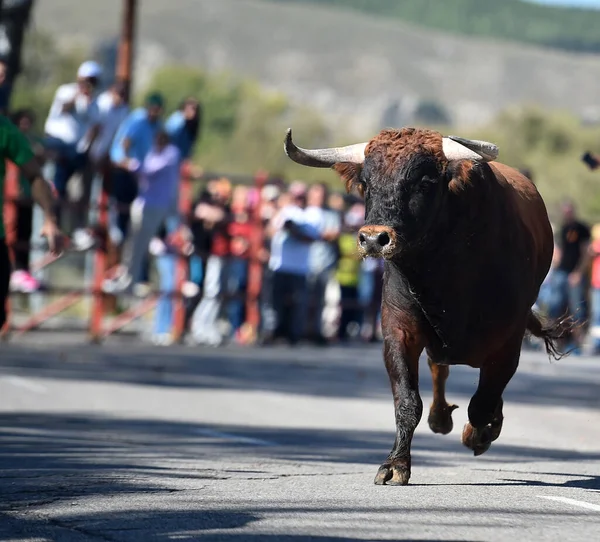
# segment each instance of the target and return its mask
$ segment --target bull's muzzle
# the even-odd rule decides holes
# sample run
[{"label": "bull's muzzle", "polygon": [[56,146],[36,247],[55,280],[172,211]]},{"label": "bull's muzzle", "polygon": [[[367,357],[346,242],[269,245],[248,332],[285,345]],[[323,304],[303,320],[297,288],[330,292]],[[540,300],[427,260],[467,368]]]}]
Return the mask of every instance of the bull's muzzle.
[{"label": "bull's muzzle", "polygon": [[358,248],[359,252],[362,257],[389,258],[393,256],[396,250],[396,236],[394,231],[391,227],[370,225],[361,227],[358,233]]}]

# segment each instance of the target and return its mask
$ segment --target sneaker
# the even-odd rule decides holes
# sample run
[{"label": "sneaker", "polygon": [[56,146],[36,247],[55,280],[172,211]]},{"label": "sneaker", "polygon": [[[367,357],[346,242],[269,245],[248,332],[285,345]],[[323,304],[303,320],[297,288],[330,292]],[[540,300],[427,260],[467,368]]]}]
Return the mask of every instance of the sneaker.
[{"label": "sneaker", "polygon": [[106,293],[112,294],[117,293],[121,293],[127,290],[131,284],[133,278],[127,273],[118,276],[113,278],[105,279],[102,284],[102,290]]},{"label": "sneaker", "polygon": [[174,343],[172,335],[169,333],[163,333],[161,334],[154,334],[151,339],[153,344],[157,346],[169,346]]},{"label": "sneaker", "polygon": [[200,289],[198,285],[191,281],[187,281],[183,283],[181,288],[181,292],[184,297],[191,298],[196,297],[200,293]]},{"label": "sneaker", "polygon": [[149,284],[148,283],[138,282],[133,285],[133,295],[137,297],[143,298],[149,296],[151,292],[151,288]]},{"label": "sneaker", "polygon": [[95,240],[92,234],[89,230],[85,229],[78,229],[73,232],[71,238],[71,246],[72,250],[81,252],[86,251],[92,248],[95,244]]},{"label": "sneaker", "polygon": [[10,279],[10,287],[11,291],[21,292],[26,293],[30,293],[39,290],[40,286],[40,282],[30,275],[30,273],[24,270],[17,270],[12,273]]}]

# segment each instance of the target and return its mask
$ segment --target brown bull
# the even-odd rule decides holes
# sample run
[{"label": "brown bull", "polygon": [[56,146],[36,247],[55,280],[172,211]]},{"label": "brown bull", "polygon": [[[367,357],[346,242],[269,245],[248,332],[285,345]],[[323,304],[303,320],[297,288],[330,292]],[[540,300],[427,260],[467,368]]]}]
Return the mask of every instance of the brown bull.
[{"label": "brown bull", "polygon": [[334,167],[350,189],[356,187],[364,196],[366,209],[365,224],[358,233],[358,246],[363,257],[385,257],[382,311],[385,363],[391,383],[395,407],[396,437],[391,453],[376,474],[375,484],[407,485],[411,475],[411,439],[423,413],[418,384],[419,357],[425,349],[433,380],[433,399],[428,420],[432,432],[447,434],[453,429],[452,412],[456,406],[446,403],[445,384],[451,365],[465,364],[480,370],[479,385],[468,406],[468,419],[462,434],[462,442],[477,455],[483,454],[500,435],[503,421],[502,393],[517,369],[523,337],[527,331],[544,339],[548,354],[557,355],[554,342],[561,334],[561,323],[545,327],[531,309],[552,261],[553,237],[545,205],[534,184],[516,170],[495,161],[498,149],[490,143],[443,136],[435,131],[408,129],[383,131],[369,142],[336,149],[307,150],[296,147],[288,130],[284,150],[294,162],[313,167]]}]

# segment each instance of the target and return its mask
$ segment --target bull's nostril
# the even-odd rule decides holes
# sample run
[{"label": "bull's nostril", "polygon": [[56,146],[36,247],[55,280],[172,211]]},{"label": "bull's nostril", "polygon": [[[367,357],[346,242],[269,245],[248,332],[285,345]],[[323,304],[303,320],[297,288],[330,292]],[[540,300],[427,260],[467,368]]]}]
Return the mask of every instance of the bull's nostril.
[{"label": "bull's nostril", "polygon": [[390,237],[388,233],[383,232],[378,235],[377,241],[380,246],[383,247],[387,246],[390,242],[391,241]]},{"label": "bull's nostril", "polygon": [[359,241],[361,245],[365,243],[366,240],[364,235],[365,234],[361,233],[359,235]]}]

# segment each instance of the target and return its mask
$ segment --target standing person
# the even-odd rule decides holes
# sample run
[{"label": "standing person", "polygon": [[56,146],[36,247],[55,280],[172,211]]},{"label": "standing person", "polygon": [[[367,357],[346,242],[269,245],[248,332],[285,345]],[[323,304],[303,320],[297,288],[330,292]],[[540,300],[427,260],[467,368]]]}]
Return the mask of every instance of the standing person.
[{"label": "standing person", "polygon": [[[15,203],[16,211],[16,245],[13,250],[14,256],[14,269],[11,275],[10,284],[10,290],[30,293],[38,290],[40,286],[39,281],[30,274],[30,245],[33,223],[33,205],[31,184],[24,173],[20,171],[19,180],[19,200]],[[28,141],[41,168],[44,158],[44,150],[41,139],[35,137],[32,133],[32,128],[35,122],[35,114],[30,109],[22,109],[13,114],[12,121]]]},{"label": "standing person", "polygon": [[63,238],[56,222],[55,203],[50,186],[42,176],[39,164],[27,139],[8,118],[0,115],[0,330],[6,322],[6,304],[9,287],[11,268],[11,264],[5,237],[4,222],[4,186],[6,170],[5,161],[9,160],[19,167],[24,178],[30,182],[32,198],[42,209],[44,216],[43,224],[40,232],[42,236],[47,238],[51,252],[57,255],[62,250]]},{"label": "standing person", "polygon": [[210,236],[210,247],[205,269],[202,297],[192,316],[191,323],[191,336],[194,343],[215,346],[222,345],[224,335],[217,325],[223,303],[222,299],[226,284],[227,270],[227,265],[230,254],[230,243],[229,226],[231,219],[231,211],[229,203],[231,196],[231,182],[227,179],[221,179],[212,185],[212,197],[210,203],[198,206],[196,213],[197,218],[203,221],[204,233]]},{"label": "standing person", "polygon": [[361,265],[361,259],[358,253],[356,241],[356,232],[364,222],[364,214],[360,209],[352,208],[345,214],[343,229],[338,241],[339,251],[339,259],[337,264],[336,279],[340,287],[340,302],[341,306],[338,333],[338,339],[345,341],[348,337],[348,328],[351,321],[360,324],[362,319],[359,308],[358,289]]},{"label": "standing person", "polygon": [[250,219],[250,210],[249,191],[247,187],[240,185],[235,188],[233,194],[231,208],[232,215],[228,230],[230,241],[230,259],[228,263],[227,278],[227,310],[229,322],[232,329],[232,336],[241,343],[241,330],[245,320],[245,294],[247,285],[251,238],[253,231],[253,225]]},{"label": "standing person", "polygon": [[320,238],[319,224],[311,223],[305,212],[306,200],[306,189],[303,183],[296,182],[291,185],[288,193],[289,203],[283,205],[271,221],[269,228],[271,243],[269,266],[271,272],[272,298],[271,300],[275,315],[275,329],[271,338],[265,338],[265,342],[284,336],[290,345],[296,345],[303,336],[306,319],[307,297],[308,288],[307,279],[309,268],[308,262],[310,247],[315,240]]},{"label": "standing person", "polygon": [[113,141],[121,125],[125,120],[129,113],[129,107],[126,101],[126,84],[121,81],[117,81],[108,89],[99,95],[97,100],[98,114],[98,134],[90,148],[90,157],[96,169],[100,170],[104,168],[110,160],[110,152]]},{"label": "standing person", "polygon": [[327,203],[329,194],[326,185],[320,183],[311,186],[307,193],[307,205],[305,213],[309,222],[318,226],[320,230],[320,238],[311,244],[309,254],[309,271],[308,282],[309,294],[308,298],[312,316],[308,320],[309,324],[308,335],[317,344],[327,344],[322,329],[323,312],[326,288],[335,270],[337,259],[337,242],[340,235],[341,222],[339,213],[328,208]]},{"label": "standing person", "polygon": [[553,298],[550,304],[549,317],[556,320],[561,317],[567,308],[576,323],[581,324],[574,327],[573,332],[573,352],[578,354],[582,345],[582,332],[581,328],[586,318],[585,290],[586,284],[586,277],[590,260],[589,242],[591,236],[589,227],[584,223],[578,220],[574,203],[567,201],[562,204],[562,225],[560,235],[560,242],[561,246],[559,263],[553,274]]},{"label": "standing person", "polygon": [[199,102],[194,97],[189,97],[181,104],[180,108],[169,116],[165,123],[165,127],[170,136],[172,141],[180,150],[182,160],[188,160],[192,154],[194,145],[199,141],[202,116],[202,111]]},{"label": "standing person", "polygon": [[[144,261],[147,257],[150,241],[155,236],[163,222],[167,220],[167,233],[169,234],[177,228],[179,224],[177,208],[177,201],[179,181],[179,165],[180,157],[178,149],[170,143],[168,134],[161,129],[155,136],[155,143],[138,167],[131,170],[139,174],[140,182],[140,195],[139,200],[142,207],[142,215],[140,225],[136,230],[132,242],[132,251],[129,264],[118,276],[104,281],[104,290],[109,293],[124,291],[129,288],[131,284],[140,282],[142,277]],[[129,163],[134,163],[132,158]]]},{"label": "standing person", "polygon": [[593,355],[600,355],[600,224],[596,224],[592,227],[591,234],[592,240],[590,250],[592,261],[591,286],[591,335],[593,338]]},{"label": "standing person", "polygon": [[[59,204],[64,204],[67,200],[67,185],[72,176],[76,173],[85,173],[89,148],[97,133],[98,109],[96,95],[102,70],[99,64],[93,61],[85,61],[78,69],[76,82],[63,85],[57,89],[44,128],[46,136],[45,145],[56,157],[55,163],[54,186],[57,192]],[[82,204],[89,205],[89,192],[88,201],[82,200]],[[60,207],[57,212],[60,218]]]},{"label": "standing person", "polygon": [[119,239],[113,239],[114,243],[118,245],[124,242],[128,235],[130,220],[130,207],[138,194],[137,170],[150,151],[156,139],[157,132],[162,128],[161,120],[164,109],[164,99],[160,93],[151,93],[146,98],[144,107],[138,108],[128,114],[115,135],[110,151],[110,158],[114,168],[112,179],[112,198],[116,207],[116,226],[119,233]]},{"label": "standing person", "polygon": [[149,251],[155,258],[155,263],[158,274],[160,295],[157,301],[154,322],[154,330],[151,341],[156,345],[165,346],[172,344],[174,339],[172,331],[174,318],[173,309],[173,295],[176,291],[177,269],[177,262],[178,258],[190,253],[191,249],[190,243],[184,239],[185,234],[180,230],[173,231],[169,236],[166,228],[173,225],[163,224],[155,238],[150,242]]}]

